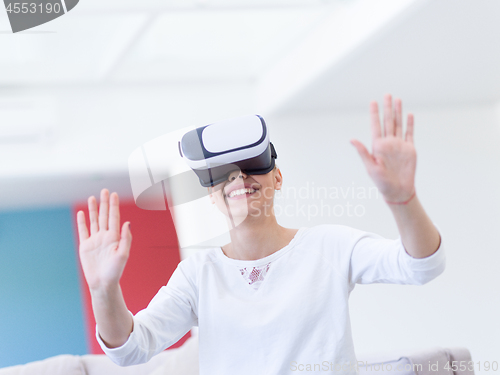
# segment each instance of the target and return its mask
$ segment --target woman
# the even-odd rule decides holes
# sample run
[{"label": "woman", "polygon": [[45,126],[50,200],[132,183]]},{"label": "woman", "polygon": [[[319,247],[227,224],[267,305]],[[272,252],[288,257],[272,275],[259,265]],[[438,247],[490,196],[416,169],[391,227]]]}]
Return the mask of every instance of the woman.
[{"label": "woman", "polygon": [[341,225],[323,225],[298,229],[284,228],[277,223],[273,210],[274,191],[282,188],[283,177],[278,167],[265,175],[249,175],[235,171],[227,181],[209,189],[211,200],[229,219],[241,223],[230,230],[231,243],[194,254],[180,263],[166,286],[162,287],[146,309],[133,316],[127,309],[119,285],[119,280],[128,257],[132,238],[129,223],[123,224],[120,237],[118,195],[102,190],[99,214],[95,198],[89,198],[90,230],[89,237],[83,212],[79,211],[77,217],[80,240],[80,258],[91,293],[93,308],[97,324],[96,336],[106,354],[119,365],[139,364],[146,361],[177,341],[193,326],[199,326],[200,374],[285,374],[297,371],[357,373],[348,309],[348,298],[356,283],[366,284],[379,282],[421,285],[433,279],[444,271],[445,261],[439,233],[419,203],[414,186],[416,154],[413,142],[413,116],[409,114],[406,135],[403,140],[401,100],[396,100],[394,111],[391,96],[387,95],[384,102],[384,135],[381,127],[376,101],[371,104],[373,147],[372,155],[358,140],[352,140],[371,177],[391,209],[400,233],[400,238],[392,240]]}]

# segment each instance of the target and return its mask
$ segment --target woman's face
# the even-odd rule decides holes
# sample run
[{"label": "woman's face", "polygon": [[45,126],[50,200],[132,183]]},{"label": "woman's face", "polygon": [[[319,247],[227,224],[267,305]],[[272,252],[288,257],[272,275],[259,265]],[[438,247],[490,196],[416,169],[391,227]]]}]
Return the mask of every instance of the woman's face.
[{"label": "woman's face", "polygon": [[282,185],[282,176],[278,167],[272,171],[266,174],[260,175],[248,175],[238,170],[231,173],[227,181],[213,187],[209,187],[210,199],[224,215],[240,222],[248,216],[259,217],[274,215],[273,208],[273,203],[275,190],[280,190]]}]

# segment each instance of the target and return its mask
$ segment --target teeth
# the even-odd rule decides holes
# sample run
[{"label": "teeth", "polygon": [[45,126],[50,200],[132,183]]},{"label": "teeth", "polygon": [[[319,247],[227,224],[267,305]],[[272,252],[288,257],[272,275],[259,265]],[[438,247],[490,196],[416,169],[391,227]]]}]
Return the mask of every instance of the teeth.
[{"label": "teeth", "polygon": [[250,188],[246,188],[244,189],[234,190],[230,193],[229,193],[228,197],[230,197],[230,198],[238,195],[242,195],[248,193],[254,193],[256,190]]}]

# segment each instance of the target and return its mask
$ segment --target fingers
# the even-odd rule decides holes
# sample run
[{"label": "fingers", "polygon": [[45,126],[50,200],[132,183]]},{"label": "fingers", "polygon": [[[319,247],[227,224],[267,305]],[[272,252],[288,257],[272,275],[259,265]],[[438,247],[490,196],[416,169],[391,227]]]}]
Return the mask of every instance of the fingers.
[{"label": "fingers", "polygon": [[379,116],[378,105],[376,101],[372,101],[370,104],[371,125],[372,133],[372,139],[380,138],[382,136],[381,131],[380,119]]},{"label": "fingers", "polygon": [[[118,210],[118,196],[114,192],[111,196],[111,211],[110,208],[110,200],[109,191],[106,189],[101,189],[99,210],[98,212],[96,198],[92,195],[88,200],[88,204],[90,223],[90,230],[91,236],[101,230],[108,230],[108,222],[110,227],[115,219],[119,221],[115,226],[115,230],[119,233],[119,222],[120,218]],[[83,215],[83,222],[85,225],[85,220]],[[112,218],[109,218],[111,214]]]},{"label": "fingers", "polygon": [[408,114],[407,124],[407,128],[406,133],[405,140],[413,144],[414,142],[413,138],[414,130],[414,117],[412,113]]},{"label": "fingers", "polygon": [[120,231],[120,222],[119,201],[118,194],[115,192],[111,194],[110,199],[109,222],[109,230],[110,230],[118,234]]},{"label": "fingers", "polygon": [[395,131],[394,120],[392,102],[392,95],[388,94],[384,96],[384,135],[386,136],[390,135],[393,136]]},{"label": "fingers", "polygon": [[399,138],[402,138],[402,132],[403,134],[402,127],[402,101],[399,99],[395,99],[394,103],[395,105],[395,136]]},{"label": "fingers", "polygon": [[107,230],[108,228],[109,203],[109,192],[107,189],[103,189],[102,188],[100,197],[99,218],[99,228],[102,230]]},{"label": "fingers", "polygon": [[79,241],[80,243],[87,239],[89,236],[88,231],[85,220],[85,215],[83,211],[78,211],[77,214],[77,224],[79,237]]},{"label": "fingers", "polygon": [[123,224],[121,232],[121,237],[118,249],[118,253],[119,253],[124,256],[128,257],[129,251],[131,246],[132,236],[130,229],[130,222],[127,222]]},{"label": "fingers", "polygon": [[88,200],[88,206],[89,212],[90,224],[91,236],[99,231],[98,220],[97,204],[96,200],[94,196],[91,196]]},{"label": "fingers", "polygon": [[371,155],[363,144],[357,140],[352,139],[351,142],[356,148],[363,162],[367,168],[367,169],[371,168],[374,163],[374,161],[372,155]]}]

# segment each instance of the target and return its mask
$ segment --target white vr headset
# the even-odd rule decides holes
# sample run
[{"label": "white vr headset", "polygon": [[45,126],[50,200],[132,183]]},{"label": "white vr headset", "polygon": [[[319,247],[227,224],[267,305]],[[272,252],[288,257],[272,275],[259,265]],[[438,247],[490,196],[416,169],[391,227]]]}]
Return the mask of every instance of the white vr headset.
[{"label": "white vr headset", "polygon": [[277,156],[275,149],[269,138],[269,132],[263,118],[258,115],[249,115],[218,122],[197,128],[186,133],[178,143],[180,155],[197,175],[202,186],[207,187],[216,185],[227,180],[231,172],[239,170],[247,174],[266,174],[273,170]]},{"label": "white vr headset", "polygon": [[[269,140],[269,132],[263,119],[257,115],[251,115],[218,122],[198,128],[188,127],[170,132],[147,142],[133,151],[128,160],[131,185],[137,207],[148,210],[170,210],[175,226],[180,249],[201,248],[212,246],[219,246],[230,241],[226,216],[215,210],[208,197],[207,187],[219,184],[227,179],[230,172],[240,170],[250,174],[264,174],[270,172],[275,167],[276,152]],[[217,185],[214,190],[222,187]]]}]

